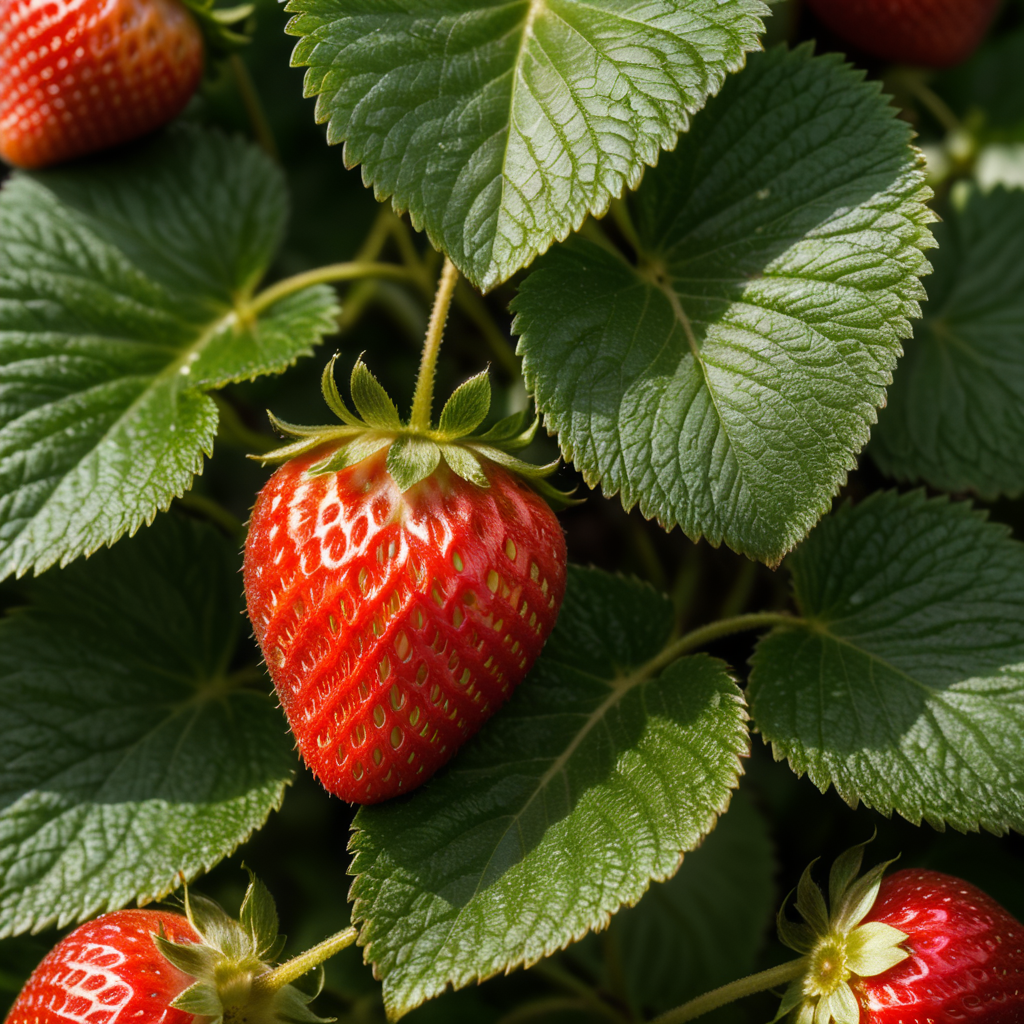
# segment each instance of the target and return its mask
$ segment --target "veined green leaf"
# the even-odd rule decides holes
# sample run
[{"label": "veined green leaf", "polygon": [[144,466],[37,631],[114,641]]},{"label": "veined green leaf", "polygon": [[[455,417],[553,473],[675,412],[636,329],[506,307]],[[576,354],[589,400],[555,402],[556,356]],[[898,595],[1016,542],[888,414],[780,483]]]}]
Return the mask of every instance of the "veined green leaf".
[{"label": "veined green leaf", "polygon": [[1024,544],[1009,539],[1007,528],[988,523],[966,504],[914,494],[879,493],[855,507],[845,506],[821,524],[787,562],[804,622],[776,629],[760,642],[754,656],[748,693],[755,722],[774,752],[824,790],[831,784],[844,799],[940,828],[947,823],[960,830],[1024,831]]},{"label": "veined green leaf", "polygon": [[816,58],[806,49],[756,54],[703,111],[674,153],[664,156],[632,203],[639,248],[636,264],[593,243],[576,240],[543,257],[513,303],[525,376],[547,425],[588,482],[661,522],[775,565],[825,512],[863,446],[924,292],[918,278],[929,269],[922,250],[933,244],[919,155],[909,146],[910,132],[876,88],[833,55]]},{"label": "veined green leaf", "polygon": [[962,210],[953,210],[935,231],[940,244],[928,288],[930,299],[892,387],[869,450],[884,472],[901,479],[924,480],[936,488],[956,492],[972,490],[987,498],[1024,491],[1024,191],[999,189],[987,194],[972,192]]},{"label": "veined green leaf", "polygon": [[274,254],[287,212],[282,175],[256,147],[217,134],[181,127],[122,154],[71,169],[15,175],[0,192],[0,577],[62,564],[132,532],[187,489],[212,447],[218,419],[216,407],[203,390],[286,368],[334,328],[337,307],[331,289],[318,285],[280,300],[256,317],[248,312],[248,300]]},{"label": "veined green leaf", "polygon": [[504,280],[555,241],[579,227],[588,212],[602,213],[612,197],[638,185],[645,166],[656,162],[661,149],[671,148],[693,114],[755,47],[767,6],[759,0],[532,0],[450,0],[442,5],[426,0],[290,0],[286,9],[295,14],[287,30],[300,37],[292,63],[306,67],[305,94],[318,96],[316,120],[328,123],[328,142],[345,142],[346,165],[362,164],[364,179],[381,199],[390,196],[475,285],[487,289]]},{"label": "veined green leaf", "polygon": [[683,657],[659,672],[649,664],[670,639],[673,617],[669,601],[646,586],[594,570],[571,568],[568,592],[555,630],[532,672],[507,705],[437,778],[408,798],[359,811],[352,840],[354,921],[361,922],[360,941],[383,982],[388,1013],[399,1016],[451,985],[458,987],[521,964],[530,964],[604,923],[620,906],[636,902],[652,880],[668,878],[677,870],[682,852],[694,849],[729,802],[748,743],[742,699],[724,664],[705,656]]},{"label": "veined green leaf", "polygon": [[32,583],[30,604],[0,620],[0,935],[65,925],[129,903],[159,898],[213,866],[248,837],[279,804],[297,762],[268,686],[245,690],[227,672],[242,625],[236,558],[233,547],[210,528],[168,515],[130,541]]}]

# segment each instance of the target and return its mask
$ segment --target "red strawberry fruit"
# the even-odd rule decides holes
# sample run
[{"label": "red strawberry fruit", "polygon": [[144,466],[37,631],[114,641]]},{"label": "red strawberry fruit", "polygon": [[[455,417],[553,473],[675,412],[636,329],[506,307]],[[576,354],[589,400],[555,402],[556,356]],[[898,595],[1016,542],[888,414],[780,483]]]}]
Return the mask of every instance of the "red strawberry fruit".
[{"label": "red strawberry fruit", "polygon": [[203,38],[197,21],[177,0],[0,0],[0,158],[20,168],[39,168],[119,144],[148,133],[177,116],[195,91],[203,73]]},{"label": "red strawberry fruit", "polygon": [[1001,0],[808,0],[808,4],[821,21],[845,40],[868,53],[887,60],[939,68],[953,65],[967,58],[983,39]]},{"label": "red strawberry fruit", "polygon": [[191,1024],[198,1019],[205,1024],[223,1024],[224,1020],[258,1022],[262,1024],[326,1024],[306,1006],[312,999],[289,983],[356,939],[354,929],[347,929],[276,969],[268,961],[277,956],[282,946],[273,899],[262,884],[251,876],[238,923],[232,920],[218,905],[199,896],[186,899],[187,916],[173,912],[129,909],[109,913],[78,927],[52,949],[33,972],[5,1020],[8,1024]]},{"label": "red strawberry fruit", "polygon": [[1007,911],[978,888],[956,877],[925,869],[904,869],[883,879],[884,863],[857,880],[863,848],[859,846],[838,858],[829,877],[831,914],[821,892],[805,871],[797,890],[796,907],[807,923],[795,925],[780,914],[779,929],[781,940],[804,955],[804,971],[787,990],[779,1016],[791,1011],[797,1024],[1015,1024],[1024,1021],[1024,927]]},{"label": "red strawberry fruit", "polygon": [[299,440],[268,457],[287,461],[262,489],[252,512],[243,575],[250,618],[304,761],[330,792],[348,801],[371,804],[409,791],[428,779],[513,691],[537,657],[554,624],[564,591],[566,554],[563,533],[550,507],[520,476],[543,488],[540,478],[555,467],[529,467],[510,453],[528,443],[537,427],[514,415],[484,434],[473,434],[487,414],[491,394],[485,373],[473,378],[452,394],[435,429],[419,430],[401,422],[393,403],[360,360],[352,373],[352,394],[359,418],[346,409],[333,384],[333,360],[324,373],[324,396],[344,425],[312,428],[275,424]]}]

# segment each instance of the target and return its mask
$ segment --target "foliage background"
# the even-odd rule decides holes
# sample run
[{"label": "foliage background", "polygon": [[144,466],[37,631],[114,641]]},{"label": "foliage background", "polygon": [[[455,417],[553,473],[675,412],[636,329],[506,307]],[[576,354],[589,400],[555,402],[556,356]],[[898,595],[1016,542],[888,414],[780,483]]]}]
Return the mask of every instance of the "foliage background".
[{"label": "foliage background", "polygon": [[[409,1022],[514,1022],[525,1008],[552,999],[545,1020],[570,1022],[600,1018],[586,992],[596,989],[633,1010],[657,1011],[749,970],[769,966],[785,956],[772,935],[774,910],[807,862],[820,856],[824,862],[877,829],[874,856],[951,872],[975,882],[1024,920],[1024,840],[1018,835],[941,833],[845,805],[833,790],[821,795],[807,778],[798,779],[755,738],[739,799],[673,881],[655,887],[637,908],[614,916],[611,926],[532,968],[433,1000],[408,1016]],[[356,170],[345,171],[339,148],[327,148],[302,92],[302,71],[288,66],[294,40],[282,32],[287,16],[273,0],[259,0],[257,37],[244,56],[277,140],[293,203],[288,232],[272,273],[280,277],[354,256],[376,216],[377,206]],[[243,858],[274,892],[291,952],[306,948],[347,921],[349,807],[326,796],[303,770],[267,826],[199,883],[200,889],[234,910],[244,890]],[[669,533],[593,493],[584,505],[563,513],[572,562],[640,576],[673,595],[692,626],[749,609],[786,607],[790,579],[722,548],[691,544],[678,530]],[[1024,108],[1024,1],[1010,0],[985,47],[965,66],[937,75],[930,84],[982,147],[965,155],[961,139],[915,94],[914,86],[860,55],[852,55],[894,93],[933,161],[953,168],[937,189],[936,209],[946,210],[955,180],[975,173],[1023,182]],[[349,291],[349,312],[366,302],[369,310],[336,340],[344,364],[366,350],[373,368],[400,406],[408,406],[429,305],[407,289],[382,282]],[[239,412],[241,429],[269,435],[264,408],[293,423],[319,420],[319,359],[306,359],[283,376],[229,386],[229,401]],[[521,400],[520,387],[464,314],[454,313],[450,322],[439,384],[442,393],[492,359],[497,401],[513,409]],[[383,1020],[380,987],[352,948],[327,965],[327,988],[317,1007],[320,1013],[354,1021]],[[244,447],[222,443],[195,489],[242,519],[267,472],[244,457]],[[234,79],[225,71],[207,84],[186,115],[193,120],[247,133],[249,120]],[[15,995],[32,967],[56,939],[51,933],[0,940],[0,1010]],[[776,4],[765,43],[817,38],[819,51],[842,47],[793,1]],[[892,483],[867,455],[843,492],[857,500]],[[759,1024],[773,1012],[769,996],[723,1010],[709,1021]],[[1024,501],[1003,499],[980,504],[1024,541]],[[750,657],[754,637],[742,636],[717,643],[708,652],[741,669]],[[486,296],[489,313],[507,334],[515,281]],[[25,582],[0,583],[3,607],[21,604]],[[573,486],[573,472],[563,469],[560,484]],[[194,502],[184,501],[182,512],[201,515]],[[550,440],[538,446],[554,455]]]}]

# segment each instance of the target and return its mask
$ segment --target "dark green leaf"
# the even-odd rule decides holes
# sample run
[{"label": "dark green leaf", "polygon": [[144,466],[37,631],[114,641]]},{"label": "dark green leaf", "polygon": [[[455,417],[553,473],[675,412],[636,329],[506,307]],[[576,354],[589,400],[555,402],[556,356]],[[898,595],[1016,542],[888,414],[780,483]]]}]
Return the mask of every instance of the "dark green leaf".
[{"label": "dark green leaf", "polygon": [[540,260],[513,303],[525,374],[548,427],[587,481],[660,522],[774,564],[803,537],[827,508],[866,439],[923,292],[919,278],[929,268],[922,250],[932,244],[919,155],[909,147],[910,131],[876,89],[834,56],[815,58],[806,49],[756,54],[697,118],[692,129],[647,177],[633,205],[640,248],[637,265],[592,243],[576,241]]},{"label": "dark green leaf", "polygon": [[967,504],[927,499],[919,492],[903,496],[885,492],[827,518],[787,562],[804,622],[776,629],[755,650],[749,690],[753,718],[778,758],[786,757],[798,773],[806,772],[823,791],[831,784],[844,799],[940,828],[947,822],[960,830],[1024,831],[1024,545],[1009,539],[1005,527],[989,524]]},{"label": "dark green leaf", "polygon": [[653,164],[726,77],[756,45],[766,7],[760,0],[605,0],[600,5],[579,0],[450,0],[446,4],[416,0],[289,0],[290,32],[301,37],[292,62],[306,67],[305,94],[318,96],[317,119],[328,123],[328,142],[344,142],[347,165],[363,164],[363,176],[381,199],[390,196],[473,283],[488,290],[581,224],[587,212],[603,213],[612,197],[638,185],[646,165]]},{"label": "dark green leaf", "polygon": [[872,437],[871,454],[887,474],[903,479],[924,480],[936,488],[956,492],[972,490],[990,499],[1001,493],[1018,494],[1024,489],[1024,191],[999,189],[987,194],[972,191],[963,209],[951,211],[935,232],[940,242],[924,320],[916,329],[890,391],[889,402]]},{"label": "dark green leaf", "polygon": [[670,602],[645,586],[593,570],[571,569],[568,593],[555,630],[535,668],[504,709],[439,777],[411,797],[359,811],[352,843],[354,920],[361,922],[360,940],[382,979],[388,1012],[399,1016],[451,984],[456,987],[541,958],[604,923],[621,905],[635,903],[651,882],[674,874],[682,852],[696,847],[729,801],[748,742],[741,696],[723,664],[705,656],[681,658],[659,673],[653,663],[670,637],[673,617]]},{"label": "dark green leaf", "polygon": [[168,515],[129,541],[34,583],[32,603],[0,620],[0,935],[70,923],[130,902],[157,898],[204,871],[231,852],[278,806],[296,763],[280,714],[262,684],[258,690],[242,689],[226,672],[242,626],[236,558],[230,545],[210,529]]},{"label": "dark green leaf", "polygon": [[337,308],[331,290],[320,285],[282,299],[256,317],[247,305],[279,241],[287,208],[281,173],[255,147],[208,132],[180,127],[123,154],[67,169],[12,177],[0,195],[0,576],[62,564],[133,531],[186,490],[212,446],[218,418],[215,405],[201,390],[284,369],[333,329]]}]

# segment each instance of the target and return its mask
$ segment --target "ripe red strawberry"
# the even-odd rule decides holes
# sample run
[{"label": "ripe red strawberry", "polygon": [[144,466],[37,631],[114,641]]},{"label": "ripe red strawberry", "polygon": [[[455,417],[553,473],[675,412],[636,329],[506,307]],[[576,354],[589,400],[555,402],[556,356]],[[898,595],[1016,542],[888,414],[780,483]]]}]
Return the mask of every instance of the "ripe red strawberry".
[{"label": "ripe red strawberry", "polygon": [[868,53],[887,60],[939,68],[953,65],[967,58],[981,42],[997,10],[1000,0],[808,0],[808,5],[826,25],[847,41]]},{"label": "ripe red strawberry", "polygon": [[347,426],[316,428],[279,427],[301,438],[277,457],[297,456],[280,468],[260,492],[251,519],[243,569],[249,615],[304,761],[330,792],[352,802],[373,803],[409,791],[427,780],[498,707],[527,673],[552,629],[564,593],[566,553],[562,530],[546,501],[502,466],[537,476],[544,472],[507,454],[526,443],[536,425],[524,431],[520,417],[512,417],[484,435],[471,436],[488,411],[489,389],[484,374],[461,386],[443,410],[439,429],[419,432],[401,423],[391,402],[360,361],[353,372],[352,392],[361,421],[340,404],[329,366],[324,376],[324,397]]},{"label": "ripe red strawberry", "polygon": [[956,1024],[973,1021],[985,1024],[1020,1024],[1024,1019],[1024,927],[986,893],[956,877],[929,870],[907,869],[885,878],[866,922],[882,922],[908,935],[902,944],[911,956],[879,976],[860,979],[851,986],[870,1024]]},{"label": "ripe red strawberry", "polygon": [[199,943],[202,939],[184,915],[143,910],[121,910],[83,924],[53,948],[34,971],[10,1011],[6,1024],[67,1024],[72,1021],[93,1024],[139,1021],[167,1024],[191,1024],[194,1015],[170,1007],[170,1003],[192,983],[193,978],[169,963],[153,941],[153,935],[161,932],[174,942]]},{"label": "ripe red strawberry", "polygon": [[829,880],[831,913],[807,869],[798,886],[796,908],[808,923],[796,925],[779,915],[780,939],[804,955],[803,971],[787,992],[778,1017],[793,1010],[796,1024],[1019,1024],[1024,1020],[1024,927],[984,892],[956,877],[929,870],[907,868],[883,879],[884,863],[857,880],[863,849],[860,845],[837,859]]},{"label": "ripe red strawberry", "polygon": [[176,0],[0,0],[0,158],[21,168],[39,168],[97,151],[142,136],[176,117],[196,90],[203,72],[203,38],[195,18]]},{"label": "ripe red strawberry", "polygon": [[290,983],[356,939],[355,929],[348,928],[276,969],[270,962],[279,954],[284,941],[279,935],[276,909],[268,890],[251,875],[238,922],[233,920],[216,904],[202,897],[186,898],[186,916],[171,912],[129,909],[109,913],[78,927],[51,950],[32,974],[7,1016],[6,1024],[191,1024],[198,1019],[207,1024],[247,1021],[262,1024],[327,1024],[307,1008],[311,998]]}]

